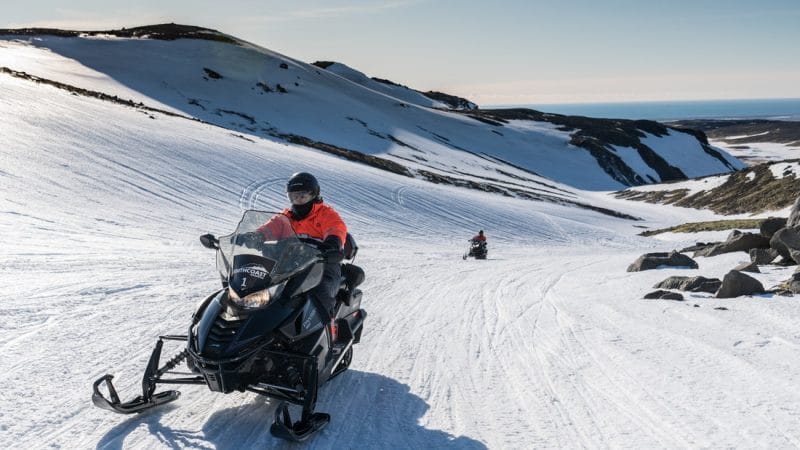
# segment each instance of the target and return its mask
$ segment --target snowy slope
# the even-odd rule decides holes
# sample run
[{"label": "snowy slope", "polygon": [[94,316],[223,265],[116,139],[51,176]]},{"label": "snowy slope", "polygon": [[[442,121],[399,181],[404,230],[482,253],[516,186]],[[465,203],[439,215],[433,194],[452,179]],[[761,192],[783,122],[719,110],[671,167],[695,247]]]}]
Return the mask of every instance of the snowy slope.
[{"label": "snowy slope", "polygon": [[[409,103],[430,108],[448,108],[446,104],[427,97],[416,91],[400,85],[377,81],[367,76],[367,75],[344,64],[335,62],[330,64],[324,64],[324,69],[340,76],[346,79],[372,90]],[[320,66],[319,62],[314,64]]]},{"label": "snowy slope", "polygon": [[[490,184],[506,194],[516,195],[522,178],[526,192],[537,194],[543,183],[561,183],[582,189],[615,190],[627,186],[609,173],[589,151],[571,144],[571,131],[560,131],[547,122],[526,121],[517,125],[488,124],[463,114],[430,109],[418,98],[408,99],[411,91],[360,78],[364,74],[337,64],[332,72],[250,44],[235,45],[207,40],[183,39],[168,41],[101,36],[69,38],[46,36],[0,36],[0,67],[127,99],[199,119],[251,135],[281,139],[296,136],[385,159],[406,167],[412,175],[429,179],[442,175],[466,182]],[[646,144],[681,171],[701,175],[721,173],[745,166],[721,150],[722,160],[704,151],[699,141],[686,135],[678,139],[649,137]],[[652,170],[639,164],[630,168],[645,180]]]},{"label": "snowy slope", "polygon": [[[641,228],[716,218],[711,212],[627,202],[594,192],[571,191],[580,200],[644,218],[637,223],[577,208],[511,198],[404,177],[301,147],[244,136],[218,127],[76,95],[0,73],[0,285],[0,371],[4,376],[0,399],[0,448],[296,448],[273,438],[267,431],[276,406],[253,394],[214,394],[201,387],[185,387],[175,404],[127,418],[91,406],[91,381],[108,372],[115,373],[121,396],[135,396],[147,357],[159,334],[184,332],[195,304],[217,287],[212,254],[199,246],[198,234],[230,232],[244,208],[276,209],[284,206],[283,183],[292,172],[303,169],[318,174],[326,199],[337,207],[361,245],[357,263],[367,271],[363,305],[370,313],[350,370],[322,389],[318,406],[334,418],[305,448],[670,448],[703,447],[788,448],[800,446],[800,366],[800,302],[777,296],[720,300],[693,293],[685,303],[640,300],[653,284],[670,275],[720,276],[747,256],[741,253],[700,260],[701,270],[664,270],[627,274],[625,267],[643,252],[671,250],[691,243],[692,237],[670,236],[664,241],[634,236]],[[100,90],[118,82],[52,55],[52,67]],[[486,229],[490,242],[489,261],[460,260],[468,239],[478,228]],[[769,286],[789,276],[789,268],[755,275]],[[20,47],[41,57],[42,49]]]}]

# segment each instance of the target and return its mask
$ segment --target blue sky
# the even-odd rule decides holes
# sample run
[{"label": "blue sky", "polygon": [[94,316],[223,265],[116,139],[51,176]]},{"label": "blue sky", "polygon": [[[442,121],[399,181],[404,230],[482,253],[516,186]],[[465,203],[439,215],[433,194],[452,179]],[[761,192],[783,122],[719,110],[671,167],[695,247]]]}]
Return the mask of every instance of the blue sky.
[{"label": "blue sky", "polygon": [[408,0],[368,1],[174,0],[125,2],[96,0],[33,0],[21,2],[5,0],[0,17],[0,28],[43,26],[76,29],[105,29],[171,22],[210,27],[304,61],[332,60],[344,63],[371,76],[384,78],[422,90],[437,90],[467,97],[481,105],[751,98],[800,98],[800,0],[672,0],[668,2],[621,0],[590,1],[578,0],[493,0]]}]

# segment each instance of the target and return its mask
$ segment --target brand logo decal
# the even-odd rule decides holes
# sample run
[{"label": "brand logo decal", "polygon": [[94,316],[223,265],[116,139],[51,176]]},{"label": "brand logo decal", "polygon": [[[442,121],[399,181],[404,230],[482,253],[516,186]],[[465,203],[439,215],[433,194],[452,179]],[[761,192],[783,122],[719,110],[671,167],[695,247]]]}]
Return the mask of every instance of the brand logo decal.
[{"label": "brand logo decal", "polygon": [[255,264],[251,264],[241,267],[237,268],[233,270],[234,275],[244,273],[245,275],[254,277],[262,280],[266,277],[268,272],[263,266]]}]

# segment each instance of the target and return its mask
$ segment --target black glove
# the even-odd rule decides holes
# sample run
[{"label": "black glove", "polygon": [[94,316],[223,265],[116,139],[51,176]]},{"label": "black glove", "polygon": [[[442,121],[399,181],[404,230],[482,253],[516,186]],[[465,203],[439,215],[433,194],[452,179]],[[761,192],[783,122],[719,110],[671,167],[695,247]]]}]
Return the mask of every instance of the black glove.
[{"label": "black glove", "polygon": [[219,242],[217,238],[213,235],[209,233],[210,234],[205,234],[200,237],[201,244],[205,247],[211,249],[219,249]]},{"label": "black glove", "polygon": [[265,239],[262,233],[258,231],[248,232],[240,234],[236,237],[236,245],[242,245],[248,248],[256,249],[261,247]]},{"label": "black glove", "polygon": [[320,248],[323,254],[323,257],[327,263],[340,263],[344,257],[342,249],[341,242],[339,238],[335,236],[328,236],[322,244]]}]

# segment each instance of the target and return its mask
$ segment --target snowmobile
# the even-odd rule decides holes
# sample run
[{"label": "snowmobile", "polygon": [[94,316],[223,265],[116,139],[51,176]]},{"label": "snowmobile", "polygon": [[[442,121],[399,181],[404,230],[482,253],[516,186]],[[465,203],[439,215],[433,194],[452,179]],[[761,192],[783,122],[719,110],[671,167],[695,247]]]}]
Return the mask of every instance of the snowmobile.
[{"label": "snowmobile", "polygon": [[[310,291],[321,282],[325,262],[316,240],[295,236],[287,219],[280,214],[274,217],[286,220],[281,229],[290,230],[287,236],[253,245],[251,237],[274,214],[250,210],[245,212],[234,234],[217,238],[209,234],[200,237],[203,246],[216,250],[216,262],[223,288],[206,297],[193,313],[187,335],[165,335],[159,337],[149,359],[142,381],[142,395],[122,403],[112,382],[113,375],[107,374],[94,381],[92,399],[95,406],[119,413],[137,413],[176,400],[181,393],[176,390],[155,391],[159,384],[205,384],[211,391],[225,393],[251,391],[279,402],[270,431],[274,436],[293,441],[304,441],[329,423],[331,415],[314,411],[319,386],[347,370],[352,360],[354,344],[359,343],[367,313],[360,307],[362,292],[356,287],[364,281],[364,271],[351,263],[358,250],[354,240],[348,233],[344,251],[346,263],[342,264],[342,283],[337,295],[336,316],[331,323]],[[161,352],[165,341],[185,342],[185,348],[161,365]],[[300,419],[293,422],[289,408],[290,404],[301,407]],[[176,368],[184,361],[188,369],[178,373]],[[100,390],[105,385],[108,397]]]},{"label": "snowmobile", "polygon": [[471,244],[468,252],[463,255],[462,259],[466,260],[470,256],[476,259],[486,259],[487,257],[488,251],[486,242],[475,239],[470,239],[469,241]]}]

